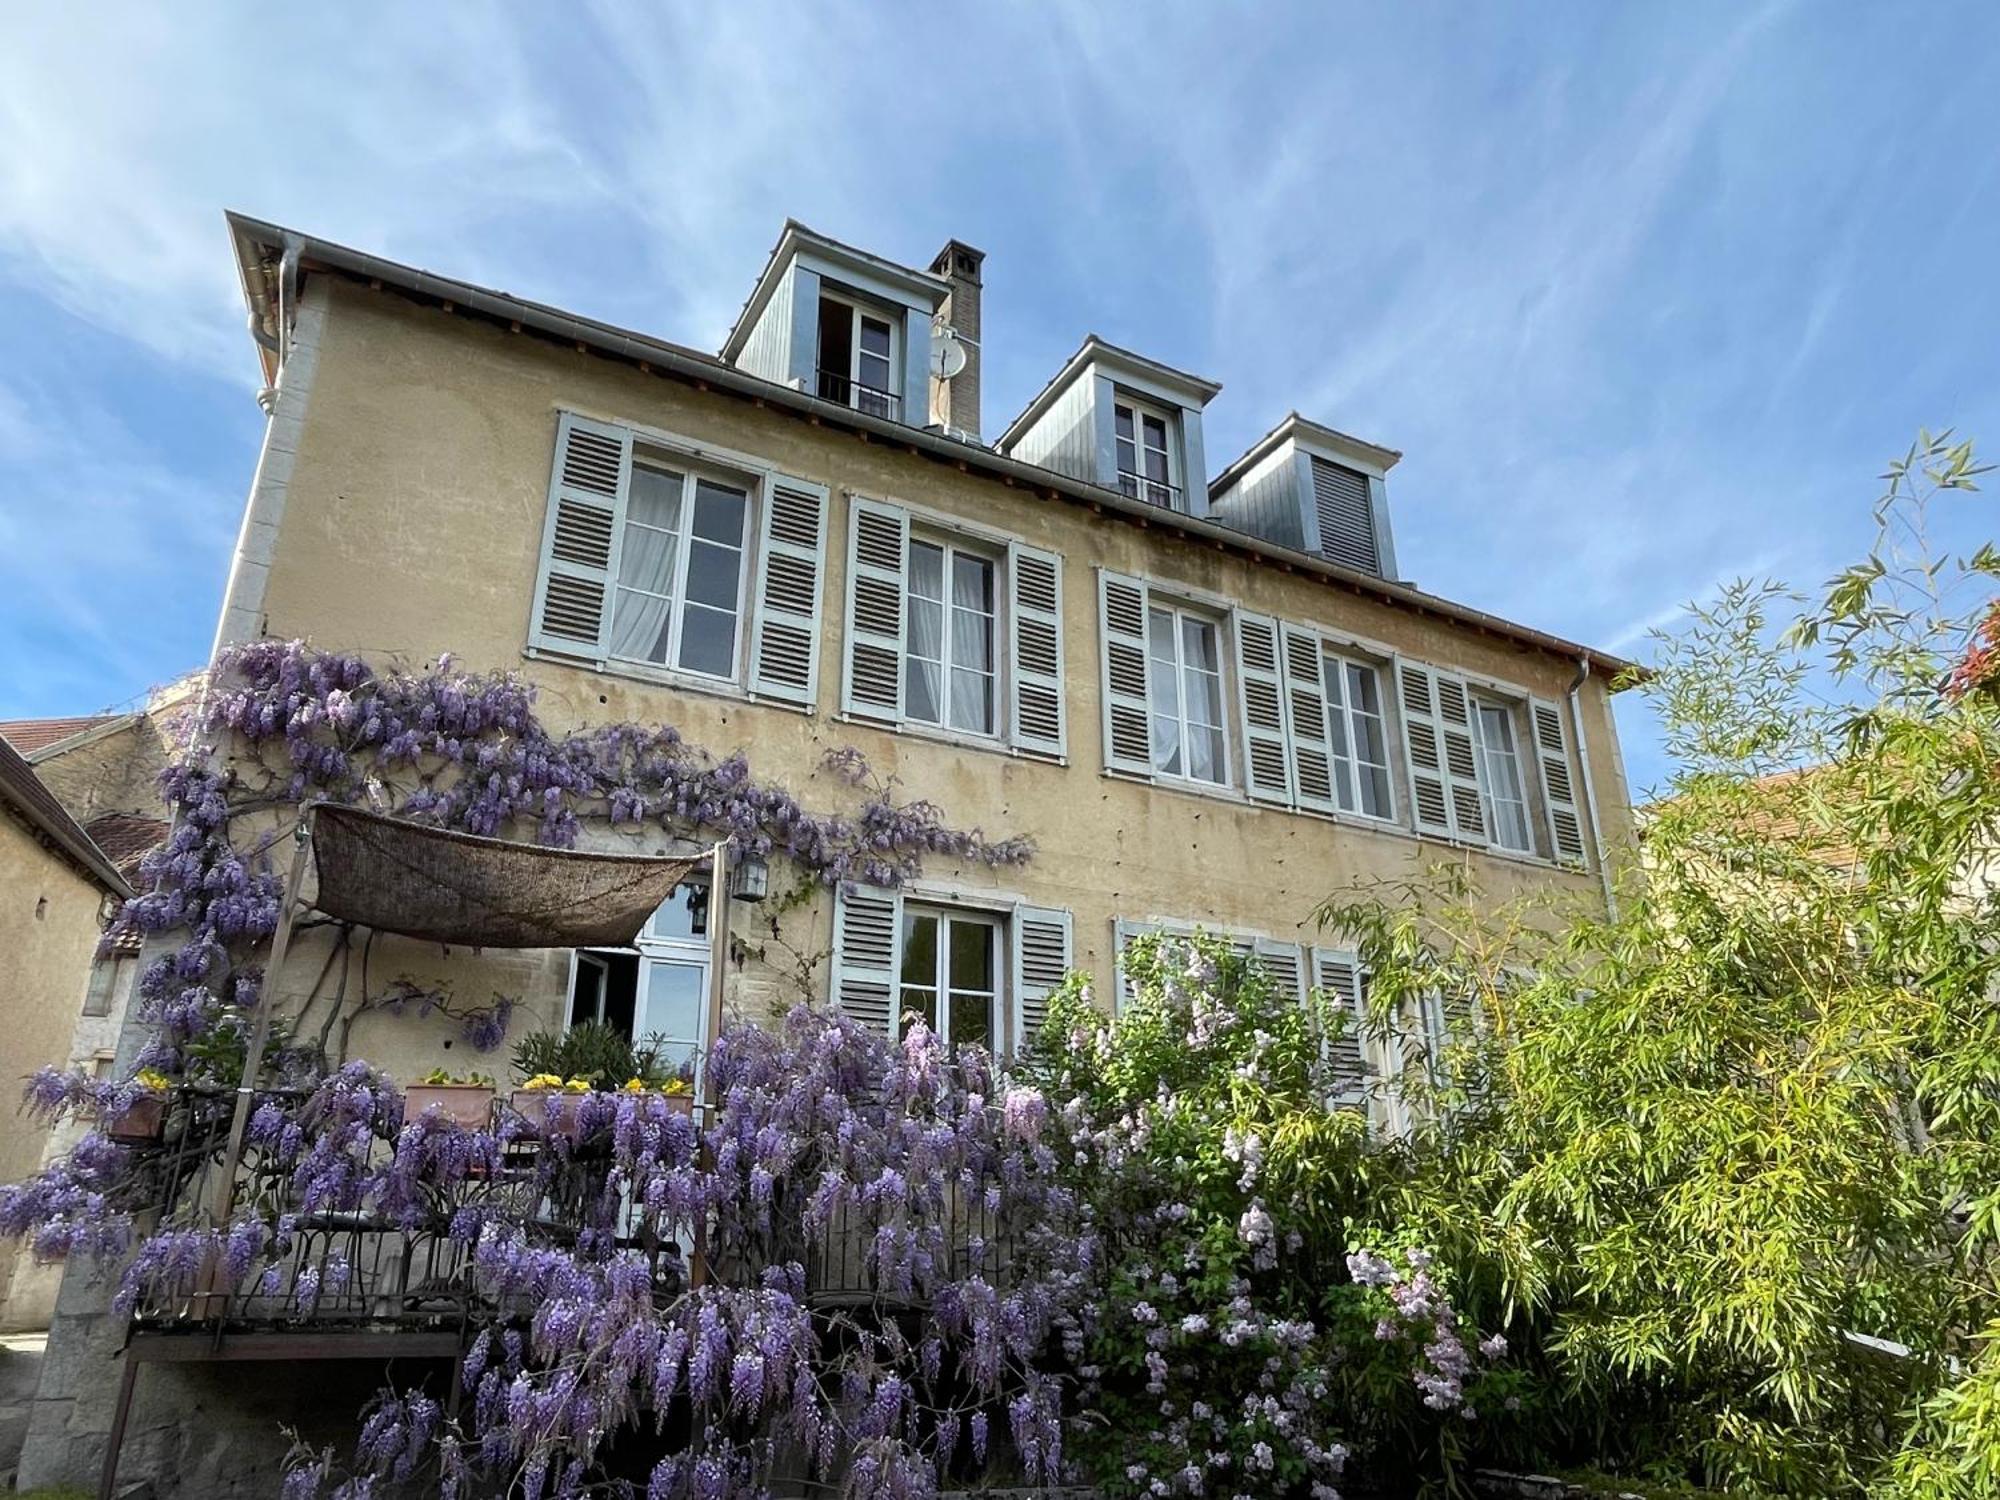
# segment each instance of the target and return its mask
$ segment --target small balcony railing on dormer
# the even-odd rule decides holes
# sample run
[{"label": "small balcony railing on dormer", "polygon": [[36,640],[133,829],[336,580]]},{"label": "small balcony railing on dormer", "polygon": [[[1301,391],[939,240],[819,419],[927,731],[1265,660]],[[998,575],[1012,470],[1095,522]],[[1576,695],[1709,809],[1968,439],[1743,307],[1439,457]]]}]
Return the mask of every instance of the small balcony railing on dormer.
[{"label": "small balcony railing on dormer", "polygon": [[1124,494],[1164,508],[1177,511],[1181,509],[1181,491],[1179,487],[1163,480],[1121,470],[1117,476],[1117,488]]},{"label": "small balcony railing on dormer", "polygon": [[900,420],[900,398],[896,393],[863,384],[843,372],[820,368],[817,374],[817,395],[821,398],[888,420]]}]

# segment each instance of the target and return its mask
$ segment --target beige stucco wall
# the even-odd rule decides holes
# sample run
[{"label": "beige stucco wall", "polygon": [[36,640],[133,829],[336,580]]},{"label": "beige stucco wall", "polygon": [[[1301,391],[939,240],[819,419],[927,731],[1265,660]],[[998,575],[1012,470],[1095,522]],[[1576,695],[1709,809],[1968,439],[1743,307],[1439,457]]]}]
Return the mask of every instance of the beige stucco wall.
[{"label": "beige stucco wall", "polygon": [[[67,1063],[92,954],[100,933],[100,890],[65,860],[49,850],[7,810],[0,807],[0,1182],[15,1183],[40,1167],[49,1131],[20,1108],[23,1080],[42,1066]],[[0,1240],[0,1331],[41,1324],[48,1313],[46,1298],[16,1294],[16,1271],[32,1272],[16,1241]]]},{"label": "beige stucco wall", "polygon": [[[1358,636],[1417,658],[1562,699],[1576,664],[1061,500],[1048,499],[770,410],[339,281],[319,281],[329,302],[265,596],[267,634],[416,663],[449,649],[465,667],[520,669],[540,687],[542,717],[553,728],[620,720],[669,723],[719,755],[745,746],[758,776],[783,782],[815,809],[850,805],[854,795],[818,767],[826,750],[854,744],[909,797],[935,800],[953,824],[1032,837],[1040,853],[1026,869],[996,872],[933,865],[928,877],[1073,910],[1077,965],[1110,978],[1114,918],[1171,917],[1309,941],[1314,905],[1361,877],[1410,875],[1436,859],[1466,860],[1495,901],[1551,886],[1596,901],[1597,875],[1417,841],[1414,837],[1116,779],[1101,772],[1095,566],[1140,574]],[[524,657],[557,413],[563,407],[759,456],[783,471],[824,481],[833,492],[818,711],[810,716]],[[900,735],[838,717],[848,491],[958,516],[1063,554],[1069,765]],[[1629,839],[1630,818],[1602,676],[1583,691],[1584,722],[1602,831],[1615,848]],[[558,1005],[566,955],[496,958],[493,981],[452,960],[463,993],[509,987]],[[371,984],[440,962],[414,945],[383,938],[370,957]],[[787,924],[787,937],[806,950],[829,945],[829,903],[820,900]],[[760,1009],[778,992],[775,978],[752,964],[736,998]],[[356,1037],[359,1052],[402,1051],[411,1032],[374,1036],[366,1021]],[[738,934],[757,936],[757,915],[741,912]],[[317,972],[309,944],[296,968]]]}]

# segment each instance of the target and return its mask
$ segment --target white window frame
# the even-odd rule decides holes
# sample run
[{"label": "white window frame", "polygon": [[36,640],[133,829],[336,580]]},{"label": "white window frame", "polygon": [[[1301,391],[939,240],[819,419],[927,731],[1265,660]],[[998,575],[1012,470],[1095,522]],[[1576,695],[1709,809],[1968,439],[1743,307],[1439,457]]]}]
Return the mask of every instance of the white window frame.
[{"label": "white window frame", "polygon": [[[1167,409],[1134,397],[1120,389],[1114,393],[1113,434],[1114,484],[1123,493],[1170,510],[1180,509],[1176,499],[1183,493],[1178,453],[1176,414]],[[1122,441],[1117,434],[1117,417],[1121,414],[1130,414],[1133,429],[1132,444],[1135,469],[1128,471],[1118,467],[1118,449]],[[1144,462],[1148,452],[1160,452],[1165,459],[1166,479],[1160,480],[1145,473]],[[1162,426],[1162,446],[1153,450],[1144,440],[1144,419],[1148,417],[1156,419]],[[1167,487],[1167,494],[1159,500],[1147,493],[1148,487],[1161,484]],[[1130,491],[1125,488],[1128,476],[1132,484]]]},{"label": "white window frame", "polygon": [[[1009,1053],[1014,1045],[1007,958],[1012,945],[1006,912],[913,897],[904,903],[901,920],[903,927],[896,979],[896,1021],[899,1038],[904,1014],[904,991],[909,988],[933,992],[937,1007],[935,1033],[947,1047],[952,1046],[950,1024],[954,992],[950,982],[950,933],[953,923],[978,928],[986,933],[989,971],[993,988],[986,998],[990,1043],[987,1049],[995,1058]],[[932,985],[910,985],[902,972],[908,960],[908,933],[912,922],[926,918],[939,924],[933,958],[935,969]]]},{"label": "white window frame", "polygon": [[[609,661],[716,683],[742,684],[746,626],[752,617],[751,566],[760,506],[765,502],[766,475],[739,474],[669,452],[635,451],[631,465],[635,476],[642,467],[659,475],[679,471],[682,487],[672,593],[665,596],[653,590],[633,588],[614,574],[606,649]],[[687,579],[694,537],[694,513],[698,485],[702,479],[741,492],[744,502],[737,579],[737,600],[729,672],[720,674],[678,664],[688,606]],[[666,660],[657,662],[642,656],[622,655],[613,650],[620,597],[629,592],[667,600],[669,611]],[[632,517],[629,498],[618,538],[618,555],[622,558],[625,530],[634,526],[657,532],[662,529]],[[713,607],[696,603],[693,607],[714,612]]]},{"label": "white window frame", "polygon": [[[589,947],[572,949],[569,979],[564,1000],[563,1029],[570,1027],[579,970],[592,965],[601,970],[597,1020],[602,1022],[608,975],[607,955],[632,956],[637,962],[634,992],[631,1041],[636,1045],[651,1033],[645,1028],[647,993],[651,972],[649,965],[658,963],[697,968],[700,978],[698,992],[705,1000],[697,1009],[697,1035],[693,1037],[661,1036],[667,1043],[692,1045],[697,1087],[710,1040],[707,1034],[711,952],[710,939],[705,935],[682,938],[659,937],[651,931],[658,912],[653,913],[632,944],[622,947]],[[707,878],[692,875],[683,883],[707,888]]]},{"label": "white window frame", "polygon": [[[1012,584],[1004,554],[996,556],[988,546],[969,542],[963,535],[912,524],[906,546],[904,578],[905,635],[903,668],[906,674],[903,715],[900,722],[984,743],[1004,740],[1003,706],[1009,685],[1006,642]],[[951,721],[954,621],[957,609],[952,592],[954,559],[961,555],[987,564],[991,577],[987,718],[991,728],[983,731],[956,725]],[[934,547],[943,554],[940,607],[942,618],[940,671],[941,683],[940,718],[933,720],[919,717],[911,711],[907,682],[908,664],[916,655],[909,619],[914,592],[913,553],[918,546]]]},{"label": "white window frame", "polygon": [[[822,284],[819,298],[820,306],[815,308],[814,351],[814,389],[817,394],[820,373],[842,375],[847,383],[846,406],[891,420],[908,420],[901,410],[901,357],[898,315]],[[884,325],[888,331],[888,383],[882,388],[862,385],[860,372],[862,355],[861,333],[864,319]],[[829,303],[846,308],[849,314],[849,349],[846,371],[829,370],[824,361],[823,338],[823,306]],[[888,398],[879,412],[862,403],[863,391]]]},{"label": "white window frame", "polygon": [[1234,771],[1228,726],[1231,685],[1225,648],[1226,620],[1178,598],[1149,588],[1146,603],[1146,647],[1148,662],[1148,749],[1151,756],[1151,730],[1154,713],[1152,673],[1160,667],[1160,660],[1153,655],[1152,615],[1161,611],[1173,617],[1174,670],[1182,767],[1188,767],[1186,661],[1181,626],[1188,619],[1205,626],[1213,635],[1221,722],[1215,726],[1221,746],[1220,776],[1214,779],[1197,776],[1185,769],[1177,773],[1161,769],[1155,760],[1151,774],[1163,782],[1207,790],[1234,788]]},{"label": "white window frame", "polygon": [[[1471,730],[1476,756],[1478,787],[1485,811],[1488,843],[1495,849],[1514,854],[1537,856],[1532,812],[1528,796],[1528,784],[1522,760],[1522,704],[1490,692],[1476,689],[1469,691]],[[1511,763],[1514,795],[1507,800],[1518,807],[1525,843],[1519,845],[1503,841],[1501,820],[1497,813],[1500,787],[1496,769],[1502,758]],[[1510,743],[1504,747],[1493,746],[1487,739],[1485,715],[1489,710],[1500,714],[1506,724]]]},{"label": "white window frame", "polygon": [[[1343,649],[1323,638],[1321,643],[1322,689],[1329,721],[1338,713],[1344,736],[1345,756],[1333,755],[1337,776],[1339,764],[1343,759],[1356,806],[1339,808],[1342,814],[1385,826],[1398,823],[1398,805],[1394,775],[1395,751],[1394,728],[1389,714],[1392,692],[1389,674],[1381,663]],[[1371,675],[1375,684],[1378,711],[1373,715],[1380,728],[1383,759],[1377,768],[1381,771],[1387,806],[1383,813],[1370,813],[1361,806],[1360,769],[1364,763],[1358,753],[1357,721],[1365,717],[1352,702],[1346,672],[1350,667]],[[1334,678],[1329,677],[1329,670],[1338,674],[1336,695]],[[1340,800],[1336,783],[1336,804]]]}]

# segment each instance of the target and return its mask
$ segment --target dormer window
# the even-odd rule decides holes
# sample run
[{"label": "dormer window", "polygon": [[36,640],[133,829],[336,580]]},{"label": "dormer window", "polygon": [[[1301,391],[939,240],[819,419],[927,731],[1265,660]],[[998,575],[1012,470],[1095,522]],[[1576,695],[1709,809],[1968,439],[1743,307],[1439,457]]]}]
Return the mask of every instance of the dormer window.
[{"label": "dormer window", "polygon": [[873,415],[893,419],[900,414],[895,328],[889,317],[851,301],[823,294],[819,301],[816,390],[821,397]]},{"label": "dormer window", "polygon": [[1291,413],[1209,484],[1210,513],[1227,524],[1273,542],[1318,556],[1355,572],[1390,580],[1398,577],[1384,486],[1387,473],[1401,455]]},{"label": "dormer window", "polygon": [[1201,433],[1201,409],[1220,389],[1219,385],[1108,344],[1093,334],[996,442],[1002,454],[1083,480],[1160,509],[1200,517],[1209,513]]},{"label": "dormer window", "polygon": [[1171,441],[1172,419],[1164,413],[1122,397],[1114,403],[1117,485],[1124,494],[1170,509],[1181,508]]}]

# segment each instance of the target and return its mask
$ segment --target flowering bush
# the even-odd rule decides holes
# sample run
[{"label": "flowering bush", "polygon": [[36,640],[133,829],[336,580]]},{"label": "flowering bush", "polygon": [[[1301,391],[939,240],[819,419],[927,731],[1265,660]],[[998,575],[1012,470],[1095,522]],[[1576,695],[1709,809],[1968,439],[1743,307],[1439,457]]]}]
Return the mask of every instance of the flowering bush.
[{"label": "flowering bush", "polygon": [[1396,1440],[1398,1464],[1415,1463],[1425,1448],[1447,1463],[1458,1453],[1454,1428],[1477,1417],[1473,1394],[1505,1404],[1514,1377],[1487,1369],[1505,1341],[1478,1343],[1453,1310],[1443,1273],[1419,1247],[1389,1257],[1348,1243],[1359,1159],[1369,1149],[1363,1117],[1331,1109],[1321,1041],[1333,1015],[1316,997],[1304,1007],[1280,996],[1260,969],[1212,938],[1145,937],[1128,953],[1124,974],[1134,993],[1115,1020],[1104,1016],[1081,981],[1054,999],[1034,1070],[1056,1112],[1065,1175],[1105,1243],[1105,1277],[1084,1311],[1075,1446],[1095,1483],[1111,1496],[1330,1494],[1354,1446]]}]

